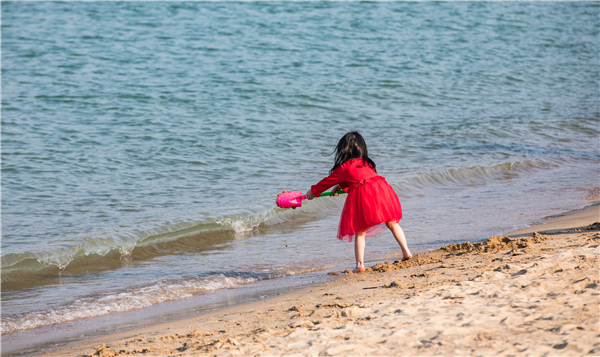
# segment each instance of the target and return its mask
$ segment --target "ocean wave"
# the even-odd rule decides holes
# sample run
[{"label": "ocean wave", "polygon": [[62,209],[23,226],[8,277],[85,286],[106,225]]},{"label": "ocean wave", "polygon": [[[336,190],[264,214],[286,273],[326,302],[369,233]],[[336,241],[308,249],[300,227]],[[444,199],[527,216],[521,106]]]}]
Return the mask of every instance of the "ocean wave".
[{"label": "ocean wave", "polygon": [[562,157],[552,157],[539,159],[507,162],[486,166],[481,165],[460,167],[456,168],[437,168],[437,169],[403,175],[398,182],[392,184],[395,190],[403,196],[408,197],[428,189],[436,189],[452,187],[465,187],[483,185],[492,180],[510,180],[521,174],[531,173],[540,170],[553,168],[566,165],[576,160]]},{"label": "ocean wave", "polygon": [[[75,273],[77,268],[89,266],[93,264],[99,269],[121,264],[121,260],[130,258],[135,251],[135,260],[150,259],[159,255],[172,254],[183,251],[188,252],[197,252],[209,250],[253,232],[272,228],[282,224],[302,223],[323,215],[329,214],[343,205],[344,201],[343,195],[335,198],[327,197],[304,202],[303,206],[295,210],[275,208],[274,198],[266,198],[259,204],[248,205],[254,207],[236,211],[223,209],[221,217],[194,222],[181,222],[148,229],[120,227],[112,231],[99,232],[97,237],[83,237],[66,241],[57,241],[33,251],[18,253],[10,253],[2,256],[2,282],[9,289],[13,283],[35,280],[35,276],[69,268]],[[518,175],[545,169],[567,165],[572,159],[561,157],[549,157],[540,159],[507,162],[486,166],[452,167],[392,176],[388,176],[387,180],[402,198],[422,194],[425,190],[475,186],[485,184],[491,180],[509,180]]]}]

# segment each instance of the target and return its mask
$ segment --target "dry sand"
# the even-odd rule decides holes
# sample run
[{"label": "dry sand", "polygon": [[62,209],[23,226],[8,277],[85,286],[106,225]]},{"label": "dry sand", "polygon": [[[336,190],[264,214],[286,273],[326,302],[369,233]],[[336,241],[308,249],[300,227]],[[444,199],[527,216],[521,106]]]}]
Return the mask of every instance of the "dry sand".
[{"label": "dry sand", "polygon": [[187,319],[95,339],[46,353],[47,356],[121,356],[131,354],[147,356],[259,356],[282,355],[316,356],[479,355],[526,355],[530,356],[581,355],[600,355],[599,284],[600,222],[600,206],[586,212],[561,218],[558,224],[534,227],[512,233],[512,237],[493,237],[486,242],[457,244],[416,256],[411,261],[379,263],[362,274],[340,274],[336,281],[262,301],[213,312]]}]

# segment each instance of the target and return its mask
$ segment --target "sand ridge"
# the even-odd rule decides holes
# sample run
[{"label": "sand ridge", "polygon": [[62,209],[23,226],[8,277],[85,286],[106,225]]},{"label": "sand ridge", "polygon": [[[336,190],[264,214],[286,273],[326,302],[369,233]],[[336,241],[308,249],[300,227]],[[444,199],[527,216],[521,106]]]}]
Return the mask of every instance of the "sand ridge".
[{"label": "sand ridge", "polygon": [[378,263],[363,274],[341,274],[335,282],[259,302],[196,317],[185,322],[173,322],[166,328],[96,339],[52,352],[62,356],[120,356],[136,354],[147,356],[268,356],[276,355],[305,356],[477,355],[600,355],[599,307],[600,303],[599,279],[600,223],[587,227],[544,234],[536,233],[526,238],[493,237],[484,242],[455,244],[422,254],[407,262]]}]

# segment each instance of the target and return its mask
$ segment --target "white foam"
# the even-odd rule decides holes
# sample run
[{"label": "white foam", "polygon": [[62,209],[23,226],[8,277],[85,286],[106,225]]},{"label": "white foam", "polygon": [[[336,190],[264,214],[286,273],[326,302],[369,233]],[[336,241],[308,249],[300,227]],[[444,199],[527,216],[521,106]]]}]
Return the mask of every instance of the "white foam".
[{"label": "white foam", "polygon": [[31,313],[10,315],[2,315],[0,334],[6,334],[21,330],[30,329],[87,318],[148,307],[161,302],[186,298],[196,294],[249,283],[259,279],[255,277],[229,277],[221,274],[204,277],[189,277],[184,280],[168,280],[160,281],[151,285],[123,290],[107,292],[101,295],[84,297],[69,303],[47,311],[36,311]]}]

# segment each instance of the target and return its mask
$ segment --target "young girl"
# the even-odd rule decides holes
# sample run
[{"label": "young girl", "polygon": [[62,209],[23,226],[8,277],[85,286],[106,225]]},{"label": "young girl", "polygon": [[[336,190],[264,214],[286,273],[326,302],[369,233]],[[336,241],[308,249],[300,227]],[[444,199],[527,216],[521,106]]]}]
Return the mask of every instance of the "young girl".
[{"label": "young girl", "polygon": [[390,185],[385,181],[384,177],[378,175],[376,171],[376,164],[369,158],[366,144],[362,136],[357,132],[348,132],[340,140],[335,149],[335,162],[333,167],[330,171],[330,175],[311,187],[306,194],[306,198],[311,200],[329,188],[333,186],[332,192],[341,189],[349,193],[342,211],[338,232],[338,239],[351,241],[354,237],[356,266],[353,272],[358,273],[365,271],[364,258],[365,238],[374,236],[383,232],[387,226],[402,249],[403,261],[412,257],[407,245],[403,230],[398,223],[402,216],[401,206],[398,197]]}]

